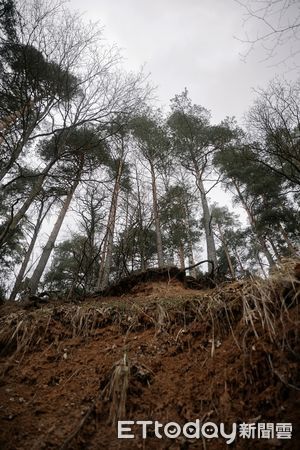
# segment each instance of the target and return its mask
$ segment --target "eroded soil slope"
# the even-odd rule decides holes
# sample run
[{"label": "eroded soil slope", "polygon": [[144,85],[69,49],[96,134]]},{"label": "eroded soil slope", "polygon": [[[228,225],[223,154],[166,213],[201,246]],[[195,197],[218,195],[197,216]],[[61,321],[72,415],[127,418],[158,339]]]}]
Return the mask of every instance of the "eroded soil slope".
[{"label": "eroded soil slope", "polygon": [[147,439],[143,440],[139,429],[134,440],[117,440],[116,423],[118,419],[133,420],[158,420],[163,423],[175,421],[180,424],[197,419],[228,424],[246,422],[293,422],[292,440],[236,440],[232,447],[242,449],[300,448],[299,417],[300,404],[299,339],[299,311],[298,306],[299,282],[286,274],[266,281],[248,280],[224,284],[216,288],[196,291],[187,289],[179,282],[143,283],[124,297],[87,299],[80,303],[51,303],[34,308],[5,304],[0,311],[1,374],[0,383],[0,448],[8,450],[27,449],[218,449],[227,449],[224,439],[188,439],[182,436],[175,439],[158,439],[151,430]]}]

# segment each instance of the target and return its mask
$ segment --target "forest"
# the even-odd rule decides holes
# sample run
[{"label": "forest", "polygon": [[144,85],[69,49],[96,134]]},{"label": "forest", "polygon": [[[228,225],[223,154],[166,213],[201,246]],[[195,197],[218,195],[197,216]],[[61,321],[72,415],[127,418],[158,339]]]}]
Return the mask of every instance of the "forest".
[{"label": "forest", "polygon": [[[300,263],[300,76],[275,76],[263,87],[257,89],[241,120],[229,115],[217,122],[209,105],[194,103],[189,87],[183,86],[166,104],[160,104],[151,77],[145,70],[128,71],[120,49],[114,44],[110,45],[100,24],[89,22],[63,0],[0,0],[0,448],[4,450],[56,449],[60,450],[107,449],[138,450],[224,450],[233,439],[236,450],[276,448],[288,450],[299,449],[300,360],[299,323]],[[271,59],[282,43],[299,42],[299,15],[284,26],[285,11],[291,7],[296,11],[297,1],[233,0],[267,28],[260,34],[246,39],[251,49],[261,41]],[[119,441],[123,423],[132,425],[130,439]],[[271,26],[274,6],[280,20]],[[205,423],[217,430],[214,435],[205,432]],[[202,435],[190,431],[200,422]],[[224,427],[236,435],[217,434]],[[212,1],[214,8],[221,8],[221,1]],[[157,420],[161,429],[163,436],[157,435]],[[290,56],[300,54],[292,46]],[[143,419],[147,428],[136,427]]]},{"label": "forest", "polygon": [[254,104],[249,106],[243,128],[230,116],[218,124],[212,124],[210,111],[201,105],[194,104],[186,88],[171,99],[167,111],[154,107],[154,92],[147,76],[142,73],[126,73],[122,68],[119,50],[102,43],[102,31],[98,27],[85,24],[79,16],[56,3],[52,8],[45,2],[16,3],[11,0],[2,2],[1,17],[0,84],[1,182],[0,232],[1,298],[13,300],[40,290],[60,291],[69,296],[97,291],[134,271],[176,265],[183,269],[205,259],[208,265],[189,270],[196,277],[200,270],[217,273],[224,278],[235,279],[251,273],[264,277],[280,258],[296,256],[299,241],[300,121],[300,82],[274,78],[266,89],[259,90]]}]

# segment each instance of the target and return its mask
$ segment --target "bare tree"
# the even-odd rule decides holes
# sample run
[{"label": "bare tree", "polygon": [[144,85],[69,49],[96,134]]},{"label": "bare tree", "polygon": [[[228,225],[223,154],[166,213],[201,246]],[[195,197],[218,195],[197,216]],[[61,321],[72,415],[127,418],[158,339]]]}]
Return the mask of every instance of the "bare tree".
[{"label": "bare tree", "polygon": [[288,63],[291,69],[299,68],[299,63],[296,62],[300,52],[300,4],[298,0],[234,0],[243,8],[244,14],[244,27],[246,27],[245,36],[239,39],[248,46],[247,50],[243,55],[245,58],[256,48],[260,47],[265,55],[265,59],[275,64],[282,63]]},{"label": "bare tree", "polygon": [[[63,141],[71,131],[86,124],[95,126],[102,139],[107,137],[107,126],[121,111],[124,115],[130,114],[138,109],[149,93],[150,89],[145,83],[145,77],[142,73],[136,74],[126,74],[121,69],[119,52],[114,48],[109,48],[102,43],[102,30],[93,24],[85,25],[77,13],[71,13],[59,2],[50,5],[44,0],[32,0],[18,3],[20,23],[17,48],[30,48],[34,55],[49,68],[54,67],[55,74],[64,74],[67,80],[72,79],[71,87],[67,82],[65,95],[44,93],[46,100],[28,87],[25,97],[29,104],[24,109],[22,101],[18,103],[26,117],[25,128],[20,125],[24,122],[23,117],[15,114],[15,119],[9,122],[2,123],[2,135],[8,154],[3,166],[3,175],[13,176],[10,171],[14,165],[21,171],[15,178],[22,176],[22,167],[18,163],[18,159],[24,149],[29,150],[31,143],[39,142],[41,138],[48,139],[53,136],[61,141],[59,146],[63,146]],[[57,164],[62,156],[59,150],[36,178],[36,182],[25,200],[21,198],[12,208],[11,218],[1,226],[0,245],[13,234],[39,192],[48,175],[54,176]],[[39,146],[33,146],[33,156],[39,158]],[[48,85],[52,86],[52,80],[48,80]],[[36,77],[41,76],[37,70]],[[55,81],[61,81],[60,76]],[[33,122],[28,119],[33,117]],[[11,127],[16,127],[15,132]],[[9,182],[14,182],[14,177]],[[18,206],[22,200],[22,206]]]},{"label": "bare tree", "polygon": [[285,178],[288,182],[299,186],[300,182],[300,79],[293,82],[289,82],[285,80],[276,79],[271,81],[266,89],[259,89],[257,92],[257,99],[246,115],[247,122],[250,135],[250,146],[253,150],[253,154],[259,162],[280,176]]},{"label": "bare tree", "polygon": [[149,93],[149,88],[144,85],[146,77],[142,74],[126,74],[121,69],[121,59],[118,49],[104,44],[102,29],[96,23],[85,24],[78,13],[68,11],[60,0],[50,4],[45,0],[31,0],[27,2],[17,1],[16,37],[13,41],[10,35],[1,41],[0,61],[3,74],[0,89],[0,97],[2,101],[2,108],[0,116],[0,134],[2,150],[5,157],[1,167],[0,178],[6,175],[16,162],[24,149],[41,137],[49,136],[66,129],[71,129],[89,123],[100,127],[120,111],[127,113],[136,109]]}]

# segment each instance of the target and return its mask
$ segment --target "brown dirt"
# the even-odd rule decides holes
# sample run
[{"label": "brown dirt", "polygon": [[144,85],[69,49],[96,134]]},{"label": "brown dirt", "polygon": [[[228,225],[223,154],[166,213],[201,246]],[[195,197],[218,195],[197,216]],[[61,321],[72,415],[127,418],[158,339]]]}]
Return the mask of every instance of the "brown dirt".
[{"label": "brown dirt", "polygon": [[55,302],[35,308],[5,304],[0,310],[0,448],[4,450],[76,449],[175,449],[227,449],[224,439],[188,440],[183,437],[159,440],[150,431],[148,439],[142,440],[140,430],[134,440],[118,440],[114,422],[119,419],[132,420],[158,420],[163,423],[175,421],[181,424],[197,419],[230,425],[234,422],[293,422],[293,436],[292,440],[252,440],[238,439],[230,447],[238,449],[300,449],[299,409],[300,405],[299,340],[299,285],[289,280],[273,281],[245,280],[202,291],[185,289],[179,281],[138,284],[129,295],[116,298],[87,299],[79,304]]}]

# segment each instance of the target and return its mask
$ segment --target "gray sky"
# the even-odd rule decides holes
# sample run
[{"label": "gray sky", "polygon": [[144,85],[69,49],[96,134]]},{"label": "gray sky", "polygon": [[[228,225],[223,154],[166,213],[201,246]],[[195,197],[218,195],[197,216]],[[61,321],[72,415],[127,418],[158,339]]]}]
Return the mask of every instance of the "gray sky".
[{"label": "gray sky", "polygon": [[[243,37],[245,30],[243,23],[243,9],[233,0],[84,0],[71,0],[69,4],[71,8],[85,12],[85,18],[98,21],[105,26],[105,36],[109,43],[114,43],[122,49],[122,53],[126,60],[126,67],[136,71],[145,63],[145,72],[150,72],[153,85],[158,86],[157,93],[161,104],[168,104],[170,99],[187,87],[193,102],[201,105],[211,110],[214,122],[222,120],[226,116],[236,116],[239,120],[250,105],[254,97],[252,87],[265,86],[268,81],[285,70],[284,67],[275,68],[268,62],[258,62],[263,58],[263,54],[255,50],[244,63],[239,54],[245,52],[246,47],[233,36]],[[257,22],[247,24],[247,30],[256,33]],[[288,77],[295,75],[288,73]]]}]

